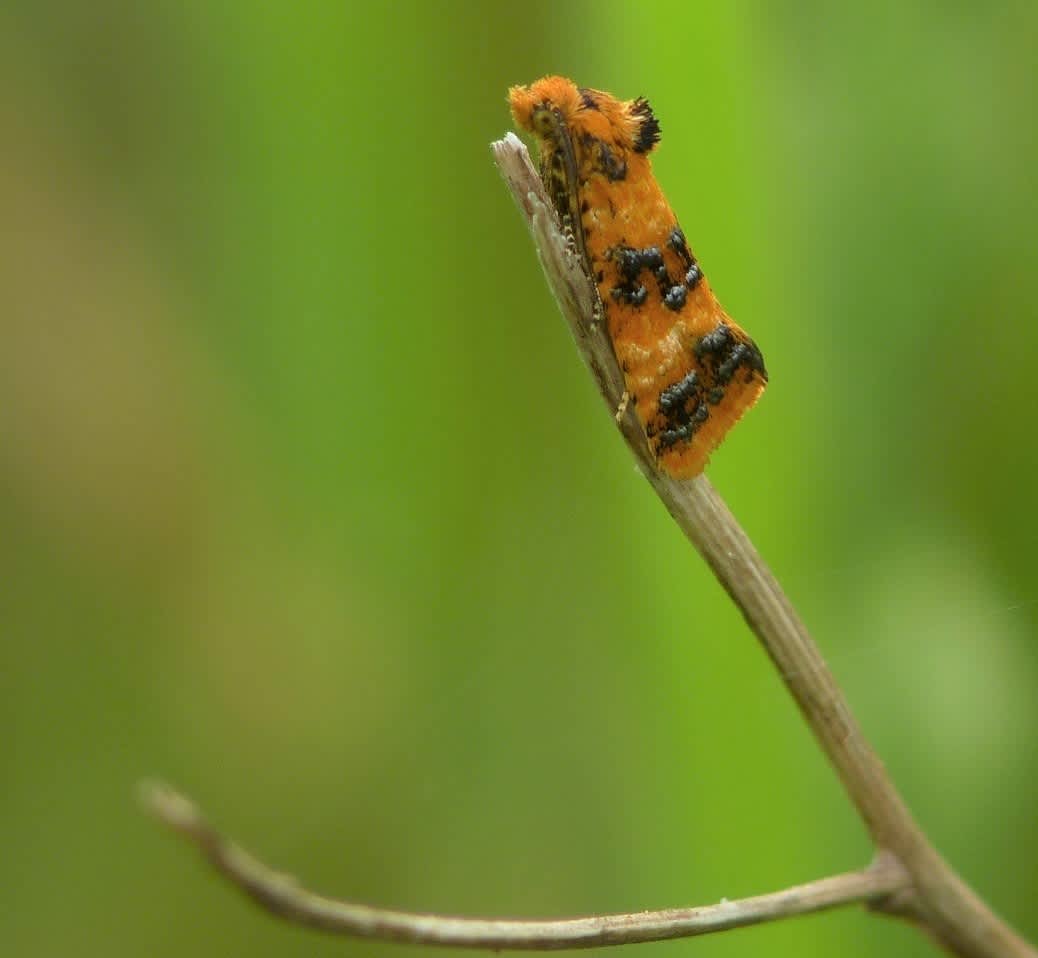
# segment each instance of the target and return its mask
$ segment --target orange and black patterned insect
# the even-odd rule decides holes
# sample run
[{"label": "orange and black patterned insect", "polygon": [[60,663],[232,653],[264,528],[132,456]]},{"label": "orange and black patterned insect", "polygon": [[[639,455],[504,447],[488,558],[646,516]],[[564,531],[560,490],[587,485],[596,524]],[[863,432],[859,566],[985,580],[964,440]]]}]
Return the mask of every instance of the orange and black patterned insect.
[{"label": "orange and black patterned insect", "polygon": [[660,468],[675,479],[699,475],[724,435],[758,399],[768,380],[762,356],[755,343],[726,315],[708,284],[667,201],[654,178],[648,155],[660,139],[660,126],[646,100],[621,101],[602,91],[580,88],[564,77],[545,77],[528,87],[514,86],[508,95],[515,123],[538,137],[542,177],[564,228],[569,231],[598,289],[614,351],[625,377],[626,388]]}]

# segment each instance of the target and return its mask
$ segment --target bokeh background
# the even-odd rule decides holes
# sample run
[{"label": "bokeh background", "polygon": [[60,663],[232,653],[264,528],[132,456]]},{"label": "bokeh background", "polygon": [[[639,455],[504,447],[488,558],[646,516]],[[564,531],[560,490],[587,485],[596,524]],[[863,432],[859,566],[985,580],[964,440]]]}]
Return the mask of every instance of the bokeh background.
[{"label": "bokeh background", "polygon": [[[275,922],[248,904],[135,809],[133,783],[157,774],[183,787],[246,846],[320,890],[396,907],[478,914],[555,915],[677,906],[757,893],[862,865],[871,854],[863,829],[740,617],[635,471],[554,310],[523,226],[489,159],[488,142],[508,129],[505,88],[554,71],[623,96],[649,95],[664,126],[656,170],[724,304],[765,349],[772,385],[720,452],[709,473],[797,603],[919,819],[948,858],[1021,932],[1038,939],[1038,511],[1038,305],[1038,7],[1032,3],[722,4],[675,2],[475,4],[23,3],[0,10],[0,847],[4,848],[0,948],[6,955],[419,955],[415,948],[329,939]],[[909,929],[852,910],[627,953],[668,955],[930,955],[931,946]]]}]

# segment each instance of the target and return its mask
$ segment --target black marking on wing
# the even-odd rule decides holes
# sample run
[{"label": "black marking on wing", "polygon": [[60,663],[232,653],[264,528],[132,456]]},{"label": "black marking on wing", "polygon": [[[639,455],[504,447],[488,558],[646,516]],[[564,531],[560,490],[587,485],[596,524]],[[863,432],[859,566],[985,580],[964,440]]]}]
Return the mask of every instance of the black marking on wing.
[{"label": "black marking on wing", "polygon": [[579,88],[579,93],[583,107],[590,110],[598,111],[600,108],[594,91],[588,88]]},{"label": "black marking on wing", "polygon": [[627,175],[627,164],[623,159],[617,158],[608,144],[601,140],[597,142],[599,166],[609,180],[613,182],[624,180]]},{"label": "black marking on wing", "polygon": [[681,379],[662,390],[658,398],[658,410],[663,421],[661,425],[652,427],[647,431],[650,438],[655,440],[659,451],[669,448],[681,441],[688,441],[710,414],[706,402],[710,397],[704,397],[704,386],[698,373],[693,369]]},{"label": "black marking on wing", "polygon": [[691,265],[686,261],[692,259],[679,229],[675,228],[668,240],[668,246],[684,251],[679,253],[684,271],[683,277],[676,280],[670,275],[659,247],[653,246],[642,248],[619,246],[612,250],[611,256],[617,264],[620,280],[611,291],[616,300],[638,305],[645,301],[645,296],[632,297],[633,291],[645,289],[640,280],[643,271],[649,272],[654,279],[664,306],[676,312],[681,311],[687,303],[688,293],[698,285],[702,277],[698,267],[693,261]]},{"label": "black marking on wing", "polygon": [[634,140],[633,150],[640,153],[649,153],[659,141],[661,136],[661,130],[660,125],[647,100],[643,98],[638,98],[631,104],[631,114],[636,118],[638,125]]},{"label": "black marking on wing", "polygon": [[744,382],[751,382],[756,374],[767,381],[767,373],[761,352],[752,340],[744,336],[737,336],[727,324],[721,322],[715,329],[700,338],[693,348],[696,358],[711,375],[712,380],[720,387],[727,386],[739,371],[745,371]]}]

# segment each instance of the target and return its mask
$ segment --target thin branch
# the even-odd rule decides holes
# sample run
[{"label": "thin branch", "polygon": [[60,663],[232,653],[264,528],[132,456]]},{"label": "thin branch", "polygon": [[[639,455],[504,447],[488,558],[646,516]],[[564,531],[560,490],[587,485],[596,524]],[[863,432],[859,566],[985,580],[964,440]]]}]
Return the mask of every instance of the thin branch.
[{"label": "thin branch", "polygon": [[[912,915],[952,952],[970,958],[1036,958],[1038,953],[986,907],[941,858],[917,825],[855,719],[844,696],[805,627],[765,563],[705,475],[689,481],[675,481],[658,472],[632,409],[619,420],[620,429],[645,475],[679,526],[710,566],[766,650],[837,773],[879,850],[895,854],[914,879],[910,895],[898,896],[897,913]],[[624,385],[600,319],[597,292],[556,221],[540,180],[521,141],[511,133],[492,145],[493,156],[529,225],[546,278],[573,333],[578,348],[610,408],[617,410]]]},{"label": "thin branch", "polygon": [[702,935],[857,903],[878,903],[907,887],[909,880],[901,865],[892,860],[878,860],[865,870],[838,875],[768,894],[700,907],[555,920],[478,919],[395,911],[325,897],[302,888],[294,879],[272,870],[216,831],[191,801],[163,784],[151,783],[141,786],[141,798],[146,808],[159,820],[193,842],[218,871],[269,911],[299,923],[331,932],[369,938],[432,945],[515,950],[554,950],[637,943]]}]

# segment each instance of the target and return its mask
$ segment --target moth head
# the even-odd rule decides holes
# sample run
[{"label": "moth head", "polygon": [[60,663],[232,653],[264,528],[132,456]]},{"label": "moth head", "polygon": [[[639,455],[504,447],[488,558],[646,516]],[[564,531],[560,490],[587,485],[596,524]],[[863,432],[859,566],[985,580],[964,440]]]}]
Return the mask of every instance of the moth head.
[{"label": "moth head", "polygon": [[512,86],[507,97],[516,125],[543,140],[557,144],[568,129],[576,142],[578,132],[588,138],[607,142],[612,146],[642,154],[652,152],[660,138],[660,126],[647,100],[640,98],[628,101],[619,100],[606,92],[588,88],[578,87],[569,79],[557,76],[547,76],[528,86]]},{"label": "moth head", "polygon": [[542,138],[551,138],[555,133],[580,106],[580,97],[576,86],[568,79],[556,76],[547,76],[526,87],[514,86],[509,89],[508,98],[513,118],[518,126]]}]

